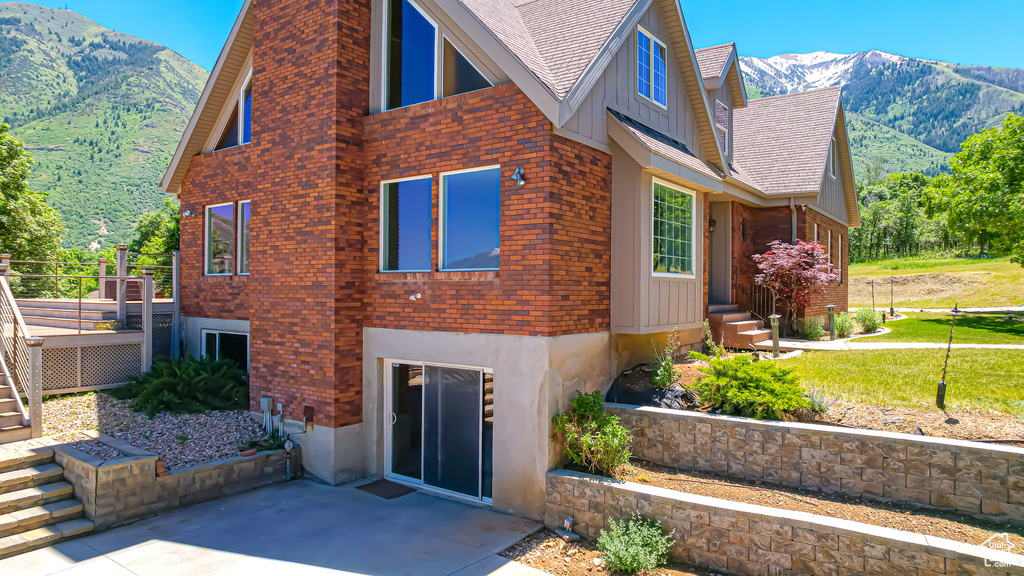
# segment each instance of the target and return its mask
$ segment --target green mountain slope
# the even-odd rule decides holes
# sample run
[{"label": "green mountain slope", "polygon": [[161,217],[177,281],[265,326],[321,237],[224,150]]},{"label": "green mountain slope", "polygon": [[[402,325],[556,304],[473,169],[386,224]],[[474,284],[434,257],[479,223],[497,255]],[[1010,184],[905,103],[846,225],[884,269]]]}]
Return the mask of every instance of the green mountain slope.
[{"label": "green mountain slope", "polygon": [[952,154],[931,147],[918,140],[855,113],[846,113],[847,125],[854,170],[857,179],[863,181],[883,178],[890,173],[918,172],[930,176],[934,176],[948,167],[948,162]]},{"label": "green mountain slope", "polygon": [[208,73],[164,46],[107,29],[73,12],[20,3],[0,3],[0,116],[0,120],[9,123],[36,160],[30,186],[50,194],[49,202],[59,209],[68,228],[65,246],[78,248],[97,247],[130,239],[138,215],[161,204],[159,183],[202,90]]}]

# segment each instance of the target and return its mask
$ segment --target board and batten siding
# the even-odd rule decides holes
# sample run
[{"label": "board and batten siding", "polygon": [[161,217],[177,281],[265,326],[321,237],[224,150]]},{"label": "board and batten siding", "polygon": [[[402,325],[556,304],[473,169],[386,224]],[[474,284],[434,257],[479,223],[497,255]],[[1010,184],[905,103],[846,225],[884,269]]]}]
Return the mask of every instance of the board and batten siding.
[{"label": "board and batten siding", "polygon": [[840,172],[833,176],[828,174],[828,170],[826,169],[822,178],[820,192],[815,207],[822,212],[832,217],[839,222],[845,224],[849,224],[849,219],[842,176],[841,172],[843,169],[842,163],[839,163]]},{"label": "board and batten siding", "polygon": [[[559,130],[560,134],[607,150],[611,143],[607,133],[607,108],[611,108],[677,140],[683,142],[694,155],[703,158],[692,110],[683,84],[680,71],[659,2],[654,2],[641,18],[638,24],[666,45],[668,60],[668,103],[667,110],[647,100],[637,93],[636,61],[637,35],[635,27],[574,114]],[[688,53],[681,56],[688,58]]]},{"label": "board and batten siding", "polygon": [[612,266],[611,311],[612,333],[645,334],[697,327],[703,319],[703,193],[694,192],[694,213],[695,241],[693,247],[694,278],[655,276],[652,271],[653,251],[652,225],[653,211],[653,177],[613,142],[612,147]]}]

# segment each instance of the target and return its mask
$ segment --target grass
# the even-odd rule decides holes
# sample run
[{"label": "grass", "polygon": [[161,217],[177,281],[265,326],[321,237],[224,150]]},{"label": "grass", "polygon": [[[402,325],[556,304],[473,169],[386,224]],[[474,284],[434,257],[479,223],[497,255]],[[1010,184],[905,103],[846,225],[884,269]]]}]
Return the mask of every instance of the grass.
[{"label": "grass", "polygon": [[876,281],[876,306],[887,309],[889,302],[889,278],[895,277],[895,306],[914,308],[951,308],[955,303],[962,307],[1015,306],[1024,303],[1024,267],[1005,258],[958,258],[928,259],[912,258],[851,265],[849,271],[851,281],[850,306],[871,306],[871,291],[863,283],[872,280]]},{"label": "grass", "polygon": [[[780,361],[783,365],[795,368],[806,386],[825,386],[830,393],[838,395],[844,400],[886,406],[918,408],[933,408],[937,384],[942,376],[945,349],[915,349],[911,350],[870,350],[809,352],[795,358]],[[1024,350],[1002,350],[954,349],[950,358],[946,381],[948,386],[946,400],[947,408],[973,408],[1019,414],[1021,410],[1013,405],[1024,397]]]},{"label": "grass", "polygon": [[[957,317],[953,343],[992,344],[1017,344],[1024,345],[1024,316],[1009,316],[1005,314],[970,314]],[[942,313],[909,313],[907,319],[888,322],[885,326],[891,329],[890,333],[859,340],[861,342],[948,342],[950,327],[950,315]]]}]

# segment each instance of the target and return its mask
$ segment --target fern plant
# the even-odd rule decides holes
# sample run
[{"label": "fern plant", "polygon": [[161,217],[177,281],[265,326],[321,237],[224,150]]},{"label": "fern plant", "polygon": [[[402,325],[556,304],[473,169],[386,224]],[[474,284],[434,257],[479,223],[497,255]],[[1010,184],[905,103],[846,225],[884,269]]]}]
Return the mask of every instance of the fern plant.
[{"label": "fern plant", "polygon": [[629,463],[632,434],[620,424],[618,417],[608,413],[604,406],[603,396],[599,390],[589,394],[577,393],[576,397],[571,400],[567,411],[554,417],[555,442],[562,447],[573,464],[588,470],[592,473],[606,476],[610,475],[620,466]]},{"label": "fern plant", "polygon": [[234,361],[227,359],[215,360],[206,356],[197,359],[190,356],[181,359],[159,358],[154,361],[150,372],[130,377],[127,385],[107,391],[114,397],[133,400],[132,410],[144,412],[151,418],[160,412],[181,413],[194,413],[215,410],[244,409],[248,407],[249,394],[247,373],[239,368]]}]

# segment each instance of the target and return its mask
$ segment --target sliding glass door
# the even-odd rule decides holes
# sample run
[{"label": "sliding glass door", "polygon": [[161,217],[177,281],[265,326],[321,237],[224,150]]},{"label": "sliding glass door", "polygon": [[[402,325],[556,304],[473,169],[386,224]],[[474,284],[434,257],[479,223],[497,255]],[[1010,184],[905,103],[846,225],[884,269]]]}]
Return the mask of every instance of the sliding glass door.
[{"label": "sliding glass door", "polygon": [[482,369],[396,362],[389,361],[389,405],[391,410],[388,443],[389,475],[398,479],[481,500],[491,497],[492,460],[491,452],[493,417],[493,377]]}]

